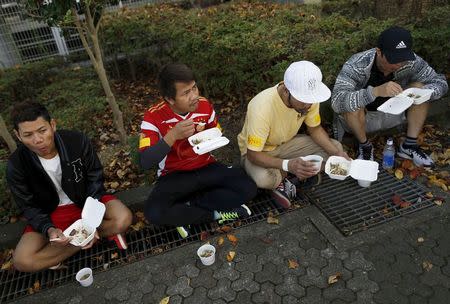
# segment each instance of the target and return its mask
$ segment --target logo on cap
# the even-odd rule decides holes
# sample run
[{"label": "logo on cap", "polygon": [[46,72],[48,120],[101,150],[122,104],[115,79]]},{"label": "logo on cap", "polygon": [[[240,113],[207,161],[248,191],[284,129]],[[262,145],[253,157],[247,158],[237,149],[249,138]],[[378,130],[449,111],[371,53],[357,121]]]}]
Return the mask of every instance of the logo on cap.
[{"label": "logo on cap", "polygon": [[308,82],[308,87],[309,91],[315,91],[316,89],[316,79],[309,79]]},{"label": "logo on cap", "polygon": [[407,48],[406,44],[402,41],[396,46],[396,50],[397,49]]}]

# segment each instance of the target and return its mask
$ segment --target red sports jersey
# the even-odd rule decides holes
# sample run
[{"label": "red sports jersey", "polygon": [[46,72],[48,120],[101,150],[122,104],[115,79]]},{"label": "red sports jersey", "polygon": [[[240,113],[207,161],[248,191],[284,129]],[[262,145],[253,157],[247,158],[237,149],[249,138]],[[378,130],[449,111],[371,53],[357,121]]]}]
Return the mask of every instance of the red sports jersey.
[{"label": "red sports jersey", "polygon": [[[141,137],[139,146],[139,150],[142,151],[155,144],[166,135],[169,130],[182,120],[191,119],[195,122],[201,122],[206,123],[204,129],[212,128],[217,126],[217,119],[213,107],[207,99],[200,97],[197,110],[195,112],[191,112],[184,116],[178,114],[172,111],[168,103],[163,101],[153,106],[144,114],[144,118],[141,127]],[[199,155],[194,152],[187,138],[185,139],[176,141],[168,154],[159,164],[158,176],[167,174],[176,171],[187,171],[197,169],[216,161],[210,153]],[[196,133],[203,130],[201,126],[196,125]]]}]

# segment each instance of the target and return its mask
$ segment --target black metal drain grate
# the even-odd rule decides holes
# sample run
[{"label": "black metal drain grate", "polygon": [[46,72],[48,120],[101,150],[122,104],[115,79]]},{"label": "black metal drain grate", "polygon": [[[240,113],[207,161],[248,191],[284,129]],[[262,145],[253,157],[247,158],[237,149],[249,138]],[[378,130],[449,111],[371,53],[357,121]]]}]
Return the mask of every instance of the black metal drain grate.
[{"label": "black metal drain grate", "polygon": [[[348,236],[356,232],[360,232],[369,228],[435,205],[432,199],[426,198],[425,194],[428,190],[422,185],[407,178],[399,180],[385,171],[381,170],[377,181],[372,183],[369,188],[363,188],[358,185],[356,180],[349,178],[343,181],[334,180],[327,177],[323,179],[323,183],[312,192],[306,194],[312,203],[314,203],[339,230],[343,235]],[[395,204],[392,199],[395,194],[399,195],[404,202],[410,202],[403,205]]]},{"label": "black metal drain grate", "polygon": [[[74,276],[79,269],[90,266],[96,272],[137,261],[149,256],[156,255],[201,239],[224,232],[224,226],[229,226],[233,228],[239,228],[265,220],[270,212],[276,215],[285,213],[308,205],[306,198],[302,197],[293,203],[293,209],[285,210],[277,207],[270,197],[267,192],[260,192],[256,198],[248,205],[253,214],[248,218],[220,226],[216,222],[191,226],[189,235],[186,239],[182,239],[174,228],[166,228],[149,225],[138,231],[132,231],[127,234],[128,250],[120,251],[114,245],[107,242],[100,242],[91,249],[81,251],[64,262],[64,269],[58,270],[47,270],[30,274],[12,270],[0,271],[0,303],[5,303],[32,293],[36,291],[51,288],[74,280]],[[39,288],[33,288],[35,284],[39,284]]]}]

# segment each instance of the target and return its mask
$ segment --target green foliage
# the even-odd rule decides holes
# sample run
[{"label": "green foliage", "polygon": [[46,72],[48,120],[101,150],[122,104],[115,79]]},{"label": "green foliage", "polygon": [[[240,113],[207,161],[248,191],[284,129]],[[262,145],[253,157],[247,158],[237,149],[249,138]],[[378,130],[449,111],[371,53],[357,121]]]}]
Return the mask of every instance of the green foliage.
[{"label": "green foliage", "polygon": [[59,128],[76,129],[84,132],[92,136],[96,135],[97,127],[100,126],[102,117],[107,106],[103,91],[99,81],[97,75],[92,68],[73,68],[61,66],[56,68],[57,63],[52,60],[26,65],[10,69],[4,71],[2,78],[0,78],[0,95],[2,114],[8,124],[9,122],[9,113],[12,106],[18,102],[30,100],[35,100],[44,104],[49,110],[52,116],[57,120]]},{"label": "green foliage", "polygon": [[107,4],[117,4],[119,0],[81,0],[78,7],[76,0],[18,0],[21,4],[30,14],[30,15],[36,19],[42,20],[46,22],[51,26],[59,26],[71,24],[74,22],[71,11],[74,10],[81,14],[85,11],[87,6],[89,7],[92,14],[98,16],[93,20],[98,21],[103,8]]},{"label": "green foliage", "polygon": [[19,213],[15,204],[13,204],[12,197],[8,187],[7,188],[6,175],[6,161],[0,161],[0,217],[7,215],[14,215]]},{"label": "green foliage", "polygon": [[16,102],[33,99],[35,96],[59,74],[59,69],[63,64],[62,58],[55,58],[19,66],[4,70],[0,78],[0,109],[5,110]]},{"label": "green foliage", "polygon": [[[100,36],[108,54],[125,54],[132,57],[146,55],[146,63],[159,67],[167,62],[180,61],[190,65],[195,71],[203,94],[219,98],[246,101],[259,91],[281,80],[285,69],[291,61],[310,60],[319,65],[322,70],[326,84],[332,87],[335,79],[343,64],[352,54],[374,47],[380,32],[387,27],[399,23],[392,19],[380,20],[371,17],[357,18],[358,14],[349,14],[341,15],[328,13],[345,1],[326,1],[336,3],[325,13],[317,6],[238,1],[205,9],[195,9],[185,10],[177,6],[164,4],[149,5],[138,9],[125,9],[106,15]],[[448,53],[449,45],[449,5],[440,7],[432,11],[418,24],[400,24],[412,30],[417,53],[427,60],[439,71],[448,71],[450,66]],[[355,1],[346,1],[349,13]],[[356,1],[358,6],[364,6],[365,1]],[[143,48],[144,53],[138,52]]]},{"label": "green foliage", "polygon": [[412,24],[411,28],[413,35],[414,43],[413,47],[416,53],[417,53],[433,66],[437,71],[449,73],[450,69],[450,9],[450,5],[445,5],[447,6],[436,7],[427,13],[420,22]]}]

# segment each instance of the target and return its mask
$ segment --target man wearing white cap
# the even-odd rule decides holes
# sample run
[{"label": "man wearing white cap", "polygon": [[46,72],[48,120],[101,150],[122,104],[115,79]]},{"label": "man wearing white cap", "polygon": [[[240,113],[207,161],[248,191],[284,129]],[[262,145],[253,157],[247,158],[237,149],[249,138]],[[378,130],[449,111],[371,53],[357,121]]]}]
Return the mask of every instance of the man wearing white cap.
[{"label": "man wearing white cap", "polygon": [[[338,141],[331,139],[321,125],[321,121],[318,104],[330,98],[331,93],[328,87],[322,83],[322,74],[319,68],[310,61],[299,61],[291,64],[285,72],[284,81],[259,93],[249,103],[244,125],[242,130],[238,137],[238,142],[245,170],[252,178],[259,188],[270,189],[277,203],[285,208],[289,208],[296,193],[296,188],[288,179],[288,173],[297,177],[300,182],[317,175],[314,163],[299,158],[311,154],[316,154],[326,158],[330,155],[337,155],[349,158]],[[306,125],[309,135],[297,134],[304,121]]]}]

